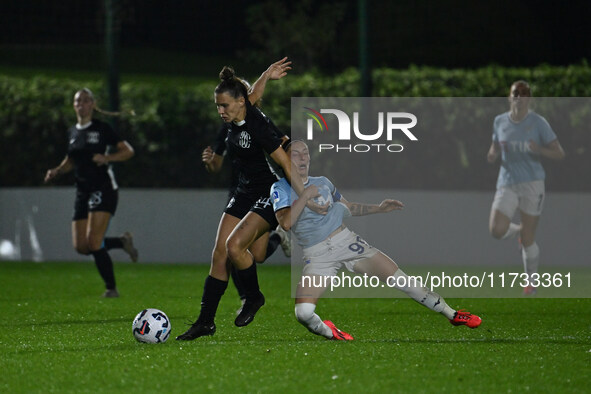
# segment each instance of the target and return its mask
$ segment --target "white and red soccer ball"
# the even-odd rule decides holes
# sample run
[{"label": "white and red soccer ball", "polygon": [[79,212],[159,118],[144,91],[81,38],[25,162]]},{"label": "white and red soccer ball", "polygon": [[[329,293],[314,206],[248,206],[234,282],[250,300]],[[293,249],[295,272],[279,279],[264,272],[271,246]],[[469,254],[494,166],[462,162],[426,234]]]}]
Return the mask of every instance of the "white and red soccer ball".
[{"label": "white and red soccer ball", "polygon": [[171,329],[171,324],[169,319],[165,313],[160,310],[152,308],[148,308],[140,312],[135,318],[132,325],[132,332],[134,336],[138,341],[148,343],[164,343],[170,335]]}]

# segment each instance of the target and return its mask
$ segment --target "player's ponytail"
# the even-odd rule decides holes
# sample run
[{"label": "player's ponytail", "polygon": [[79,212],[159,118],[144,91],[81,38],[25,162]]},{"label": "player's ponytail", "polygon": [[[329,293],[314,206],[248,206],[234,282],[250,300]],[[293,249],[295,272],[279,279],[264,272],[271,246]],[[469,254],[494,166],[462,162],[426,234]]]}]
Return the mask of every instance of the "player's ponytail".
[{"label": "player's ponytail", "polygon": [[107,111],[102,109],[95,104],[95,105],[94,109],[98,112],[104,115],[109,116],[117,117],[128,116],[136,116],[136,112],[132,109],[119,111]]},{"label": "player's ponytail", "polygon": [[94,110],[104,115],[109,116],[117,117],[128,116],[135,116],[136,114],[133,109],[118,111],[107,111],[102,109],[96,104],[96,100],[94,94],[90,89],[85,87],[79,90],[77,93],[82,92],[88,95],[94,103]]},{"label": "player's ponytail", "polygon": [[224,66],[219,75],[221,81],[215,89],[215,94],[227,93],[234,98],[237,99],[240,97],[248,98],[248,92],[246,87],[242,80],[236,76],[235,72],[233,68],[228,66]]}]

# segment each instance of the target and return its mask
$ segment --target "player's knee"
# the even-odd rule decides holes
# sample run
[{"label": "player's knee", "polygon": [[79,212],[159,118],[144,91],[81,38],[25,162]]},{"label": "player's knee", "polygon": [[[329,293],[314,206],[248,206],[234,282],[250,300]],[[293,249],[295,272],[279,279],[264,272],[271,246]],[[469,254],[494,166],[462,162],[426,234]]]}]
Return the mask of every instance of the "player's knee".
[{"label": "player's knee", "polygon": [[507,229],[502,227],[498,225],[494,225],[490,226],[490,233],[494,239],[502,239],[505,234],[507,231]]},{"label": "player's knee", "polygon": [[101,239],[96,239],[91,237],[91,238],[88,239],[88,250],[91,251],[96,251],[102,248],[103,240]]},{"label": "player's knee", "polygon": [[87,245],[80,245],[76,244],[75,246],[74,244],[74,249],[77,253],[82,255],[86,255],[90,254],[89,249],[88,249]]},{"label": "player's knee", "polygon": [[83,240],[75,239],[73,243],[73,247],[75,251],[79,254],[83,255],[87,255],[90,254],[88,243],[86,239],[81,239]]},{"label": "player's knee", "polygon": [[240,256],[245,249],[246,248],[243,248],[239,240],[235,238],[231,237],[226,241],[226,251],[227,255],[230,260],[234,260],[239,256]]},{"label": "player's knee", "polygon": [[295,314],[296,318],[300,323],[304,324],[308,321],[313,317],[315,313],[315,309],[316,305],[311,303],[299,303],[295,305]]},{"label": "player's knee", "polygon": [[212,252],[212,261],[215,262],[221,261],[219,262],[225,263],[227,259],[226,247],[223,245],[217,246],[216,244],[216,246]]},{"label": "player's knee", "polygon": [[264,262],[266,259],[266,250],[264,251],[254,251],[251,249],[249,249],[252,255],[255,262],[256,263],[264,263]]}]

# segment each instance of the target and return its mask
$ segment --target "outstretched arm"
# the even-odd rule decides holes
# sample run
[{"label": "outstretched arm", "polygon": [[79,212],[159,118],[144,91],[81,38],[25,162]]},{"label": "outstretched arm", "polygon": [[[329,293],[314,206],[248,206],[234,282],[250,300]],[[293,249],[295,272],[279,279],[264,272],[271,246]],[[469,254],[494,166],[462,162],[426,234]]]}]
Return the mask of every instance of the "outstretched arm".
[{"label": "outstretched arm", "polygon": [[403,210],[404,204],[397,200],[388,199],[384,200],[379,204],[366,204],[353,202],[349,202],[343,198],[339,201],[346,205],[349,210],[353,216],[361,216],[378,213],[386,213],[395,210]]},{"label": "outstretched arm", "polygon": [[287,71],[291,70],[291,61],[287,61],[287,57],[284,58],[270,65],[268,69],[264,72],[261,75],[255,82],[250,89],[248,98],[251,104],[255,105],[254,104],[262,98],[265,90],[266,84],[268,80],[277,80],[282,78],[287,75]]}]

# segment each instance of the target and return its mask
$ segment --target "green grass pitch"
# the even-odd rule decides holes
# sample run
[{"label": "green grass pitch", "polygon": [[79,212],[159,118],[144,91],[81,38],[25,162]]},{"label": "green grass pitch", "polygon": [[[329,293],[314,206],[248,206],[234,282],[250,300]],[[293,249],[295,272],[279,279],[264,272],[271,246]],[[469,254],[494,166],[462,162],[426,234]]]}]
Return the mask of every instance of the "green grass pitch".
[{"label": "green grass pitch", "polygon": [[[462,307],[481,316],[484,322],[477,330],[452,326],[441,316],[408,299],[327,299],[319,301],[318,313],[355,337],[353,342],[329,341],[311,334],[295,321],[290,293],[289,266],[259,266],[259,277],[267,302],[250,326],[238,329],[233,322],[239,303],[234,289],[230,286],[220,305],[216,321],[217,334],[190,342],[174,341],[197,316],[207,265],[145,264],[116,263],[116,272],[121,298],[101,299],[102,283],[92,263],[46,263],[0,262],[0,305],[3,316],[0,322],[0,392],[144,392],[390,392],[589,392],[589,374],[591,363],[591,299],[446,299],[452,307]],[[131,323],[137,313],[148,306],[166,311],[172,323],[172,336],[166,343],[157,345],[138,343],[131,334]]]}]

